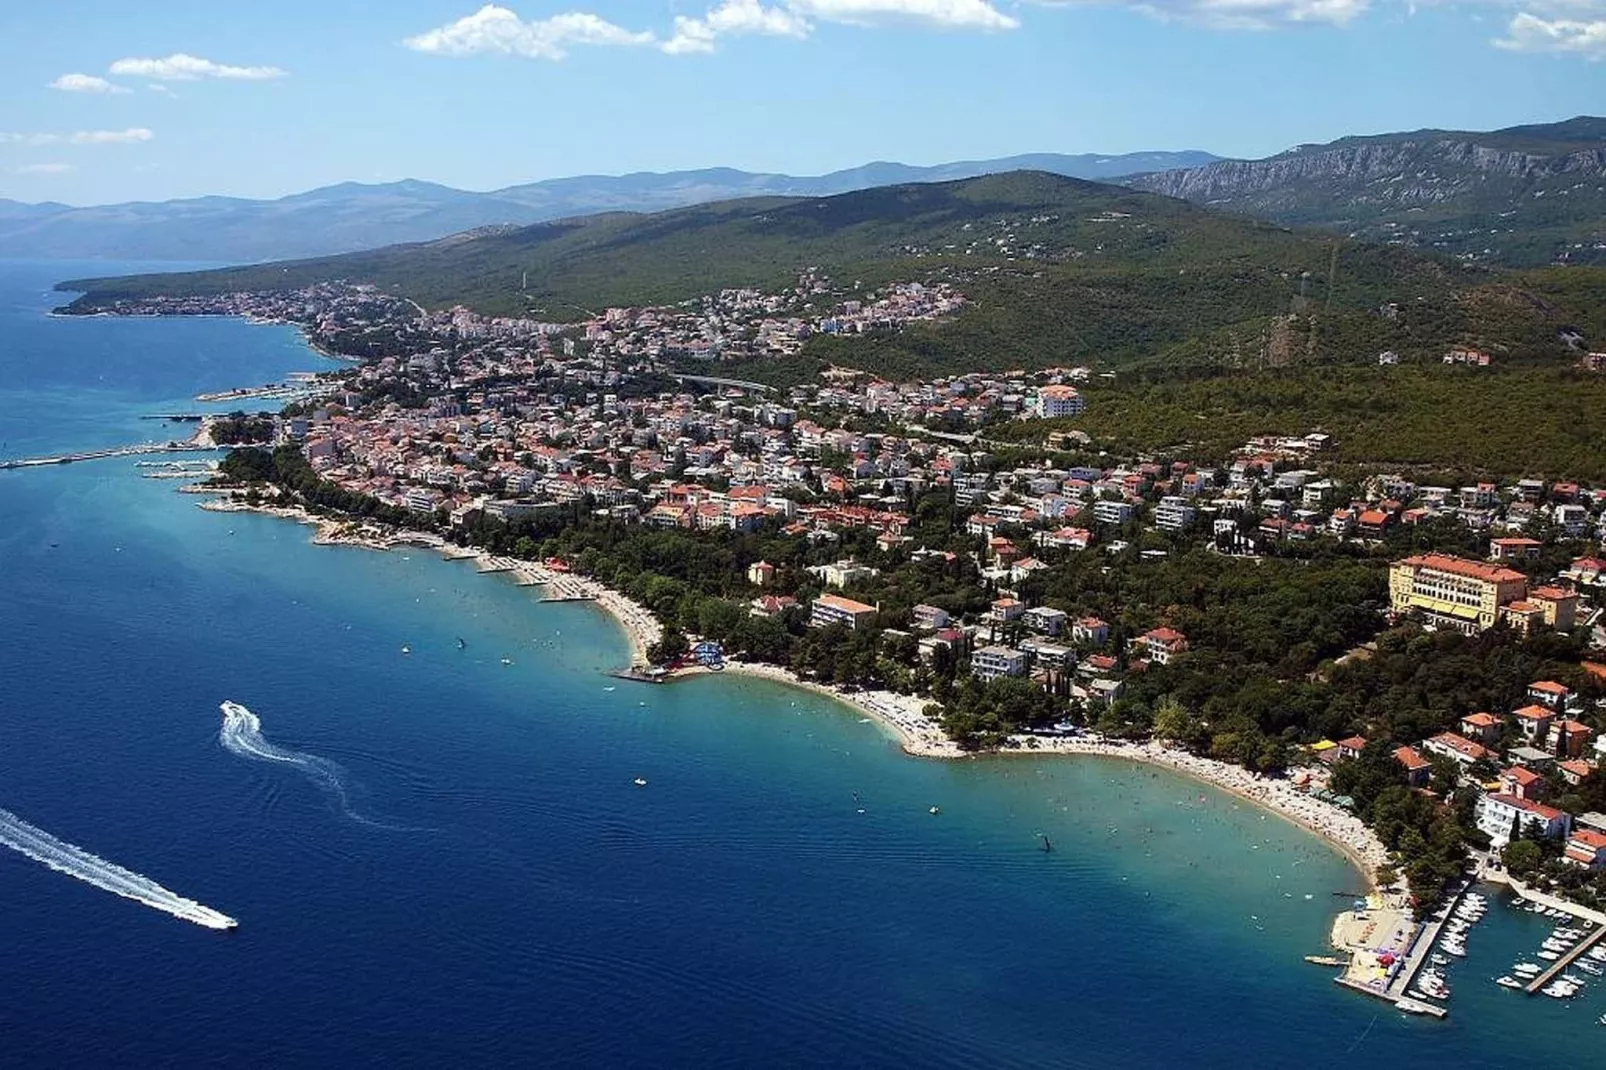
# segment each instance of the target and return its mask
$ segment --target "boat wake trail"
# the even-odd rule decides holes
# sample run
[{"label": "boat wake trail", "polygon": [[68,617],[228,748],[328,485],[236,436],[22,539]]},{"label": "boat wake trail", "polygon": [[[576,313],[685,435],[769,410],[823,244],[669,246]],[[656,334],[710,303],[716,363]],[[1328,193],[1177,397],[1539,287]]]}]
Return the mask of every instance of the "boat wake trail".
[{"label": "boat wake trail", "polygon": [[352,809],[347,788],[347,774],[340,765],[330,760],[271,743],[262,735],[260,719],[245,706],[225,700],[221,705],[223,720],[219,735],[220,742],[230,752],[240,757],[292,766],[298,769],[337,802],[343,815],[363,824],[394,831],[423,831],[384,823],[368,818]]},{"label": "boat wake trail", "polygon": [[235,919],[178,894],[147,878],[101,858],[79,847],[60,840],[0,808],[0,843],[56,871],[78,879],[108,892],[139,902],[183,920],[212,929],[227,930],[237,927]]}]

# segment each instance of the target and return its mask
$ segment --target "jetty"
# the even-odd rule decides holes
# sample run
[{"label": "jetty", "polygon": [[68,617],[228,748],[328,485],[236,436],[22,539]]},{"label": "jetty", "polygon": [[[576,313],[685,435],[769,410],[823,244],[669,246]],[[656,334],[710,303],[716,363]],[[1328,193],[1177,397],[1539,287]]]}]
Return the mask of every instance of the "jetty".
[{"label": "jetty", "polygon": [[191,443],[170,442],[142,444],[76,452],[47,457],[4,460],[0,460],[0,469],[18,469],[70,464],[79,462],[151,454],[211,451],[227,447],[207,446]]},{"label": "jetty", "polygon": [[169,422],[199,422],[205,418],[206,414],[200,413],[158,413],[141,415],[139,418],[143,420],[157,420]]},{"label": "jetty", "polygon": [[1526,986],[1525,991],[1529,996],[1540,991],[1588,950],[1598,944],[1606,934],[1606,927],[1596,926],[1586,936],[1558,958],[1552,965]]}]

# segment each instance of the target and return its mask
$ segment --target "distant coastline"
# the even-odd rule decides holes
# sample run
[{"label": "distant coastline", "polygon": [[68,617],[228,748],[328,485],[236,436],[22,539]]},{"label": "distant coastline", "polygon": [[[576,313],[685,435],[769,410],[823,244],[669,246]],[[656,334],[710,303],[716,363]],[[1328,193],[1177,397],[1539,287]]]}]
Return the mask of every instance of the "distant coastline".
[{"label": "distant coastline", "polygon": [[[1352,864],[1370,891],[1376,887],[1376,869],[1388,863],[1388,852],[1376,835],[1354,814],[1305,794],[1287,780],[1262,777],[1238,766],[1166,747],[1158,742],[1136,743],[1086,734],[1071,736],[1012,736],[1008,746],[993,751],[969,752],[962,750],[923,712],[928,700],[887,691],[848,690],[802,678],[787,668],[765,663],[726,661],[722,670],[693,666],[667,673],[663,687],[690,677],[731,675],[758,678],[823,695],[864,714],[898,742],[907,755],[944,761],[989,756],[1016,757],[1072,756],[1124,760],[1163,768],[1209,785],[1262,808],[1325,840]],[[225,489],[193,484],[185,492],[216,496],[200,506],[210,511],[259,513],[316,527],[313,543],[385,550],[418,545],[443,551],[449,544],[437,536],[408,532],[381,532],[369,523],[318,516],[299,506],[244,502]],[[626,636],[634,667],[647,663],[646,650],[662,639],[662,627],[648,609],[616,590],[591,578],[564,574],[562,581],[569,593],[585,597],[614,619]],[[488,553],[470,550],[454,556],[481,561],[491,560]]]}]

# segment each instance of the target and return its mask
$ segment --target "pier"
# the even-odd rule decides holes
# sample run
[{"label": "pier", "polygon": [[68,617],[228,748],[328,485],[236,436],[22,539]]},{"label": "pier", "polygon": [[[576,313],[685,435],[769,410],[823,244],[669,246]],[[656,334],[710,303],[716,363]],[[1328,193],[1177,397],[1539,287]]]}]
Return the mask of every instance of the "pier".
[{"label": "pier", "polygon": [[1582,955],[1601,941],[1606,935],[1606,928],[1597,926],[1569,950],[1561,955],[1556,961],[1525,988],[1526,994],[1531,995],[1537,993],[1563,972]]},{"label": "pier", "polygon": [[159,444],[152,443],[78,452],[49,457],[18,459],[0,461],[0,469],[18,469],[70,464],[79,462],[150,454],[213,451],[227,447],[204,446],[191,443],[168,442]]},{"label": "pier", "polygon": [[207,414],[199,413],[159,413],[140,415],[141,420],[158,420],[168,422],[201,422]]}]

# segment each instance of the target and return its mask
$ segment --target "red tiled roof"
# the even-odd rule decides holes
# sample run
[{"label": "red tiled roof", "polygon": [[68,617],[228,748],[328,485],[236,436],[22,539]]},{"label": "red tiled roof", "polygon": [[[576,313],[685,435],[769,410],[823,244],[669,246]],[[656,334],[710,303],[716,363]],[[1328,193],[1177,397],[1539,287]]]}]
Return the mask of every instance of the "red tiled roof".
[{"label": "red tiled roof", "polygon": [[1570,693],[1570,689],[1558,682],[1547,680],[1542,680],[1530,684],[1529,691],[1538,691],[1550,694],[1565,695]]},{"label": "red tiled roof", "polygon": [[1410,746],[1403,746],[1395,749],[1394,756],[1407,770],[1412,772],[1422,769],[1431,767],[1431,762]]},{"label": "red tiled roof", "polygon": [[1407,558],[1397,563],[1444,572],[1494,583],[1524,581],[1526,577],[1516,570],[1441,554],[1426,554]]}]

